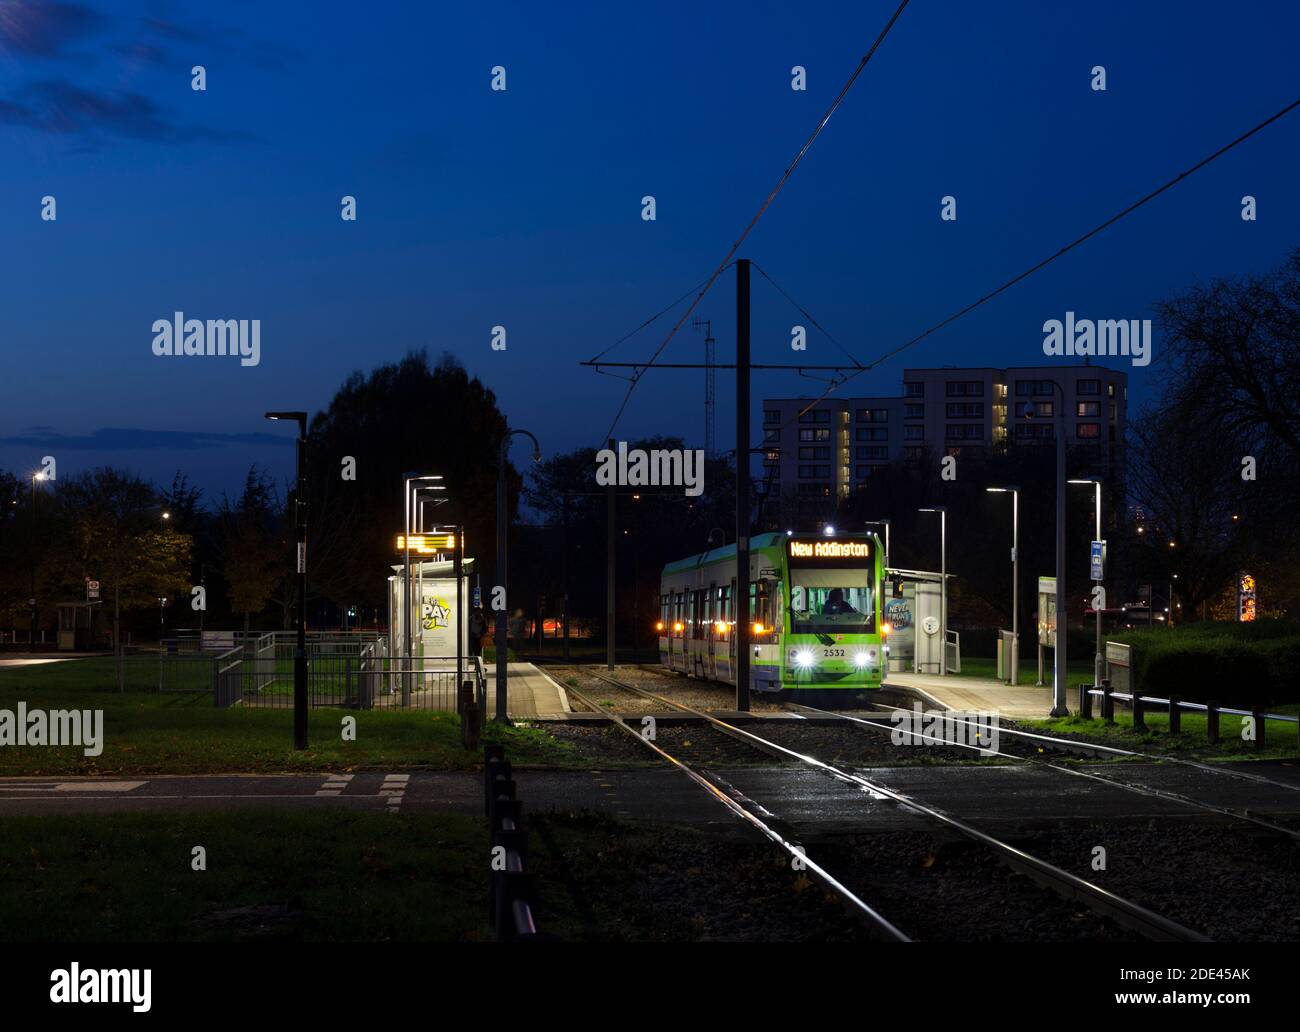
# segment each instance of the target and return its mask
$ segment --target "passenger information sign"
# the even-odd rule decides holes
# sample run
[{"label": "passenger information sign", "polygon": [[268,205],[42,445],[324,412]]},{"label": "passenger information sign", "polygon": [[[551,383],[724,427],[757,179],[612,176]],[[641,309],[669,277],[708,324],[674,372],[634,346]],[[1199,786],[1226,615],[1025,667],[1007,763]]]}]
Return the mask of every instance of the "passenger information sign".
[{"label": "passenger information sign", "polygon": [[819,565],[865,565],[872,557],[870,540],[861,540],[824,538],[806,540],[790,538],[787,543],[789,559],[797,564],[808,563]]}]

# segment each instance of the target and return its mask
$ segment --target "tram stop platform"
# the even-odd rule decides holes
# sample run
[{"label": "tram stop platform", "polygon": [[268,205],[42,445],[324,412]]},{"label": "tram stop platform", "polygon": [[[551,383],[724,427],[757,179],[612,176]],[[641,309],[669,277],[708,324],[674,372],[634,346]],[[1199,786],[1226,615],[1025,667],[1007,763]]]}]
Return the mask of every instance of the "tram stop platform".
[{"label": "tram stop platform", "polygon": [[1004,719],[1041,719],[1047,717],[1052,707],[1051,686],[1009,685],[997,680],[964,676],[891,672],[885,677],[884,688],[937,708],[952,710],[996,712]]},{"label": "tram stop platform", "polygon": [[[507,666],[507,713],[511,719],[564,719],[570,712],[567,694],[559,683],[532,663],[510,662]],[[489,710],[495,687],[495,667],[489,663],[487,667],[488,682]]]}]

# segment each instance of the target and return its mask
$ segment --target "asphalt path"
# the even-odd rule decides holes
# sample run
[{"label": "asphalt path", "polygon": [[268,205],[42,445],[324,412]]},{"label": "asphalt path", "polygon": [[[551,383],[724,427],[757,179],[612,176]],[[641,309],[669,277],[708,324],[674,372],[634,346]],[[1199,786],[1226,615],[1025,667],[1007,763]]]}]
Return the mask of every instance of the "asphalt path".
[{"label": "asphalt path", "polygon": [[[233,810],[255,807],[478,815],[483,813],[482,775],[474,772],[366,772],[351,774],[241,774],[181,776],[0,778],[0,815],[148,813]],[[1150,797],[1036,766],[913,766],[864,769],[864,777],[971,820],[1028,824],[1152,817],[1214,818],[1170,799]],[[740,823],[681,773],[667,768],[562,771],[515,769],[519,795],[529,812],[590,810],[620,817],[723,827]],[[809,833],[925,827],[925,819],[855,784],[846,784],[807,768],[765,767],[707,769],[720,788],[780,816],[784,823]],[[1214,802],[1266,817],[1300,817],[1300,766],[1254,763],[1249,770],[1294,785],[1293,790],[1162,763],[1085,766],[1099,774],[1199,798],[1213,792]]]}]

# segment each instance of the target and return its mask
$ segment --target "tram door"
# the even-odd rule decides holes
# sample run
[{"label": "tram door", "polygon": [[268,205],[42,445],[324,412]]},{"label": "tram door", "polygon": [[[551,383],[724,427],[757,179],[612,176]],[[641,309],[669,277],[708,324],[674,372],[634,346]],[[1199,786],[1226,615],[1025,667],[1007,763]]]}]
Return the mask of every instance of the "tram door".
[{"label": "tram door", "polygon": [[716,679],[715,645],[717,636],[716,621],[718,617],[716,612],[717,606],[717,593],[716,584],[711,583],[707,590],[704,615],[706,625],[704,633],[706,655],[705,653],[704,676],[709,679]]},{"label": "tram door", "polygon": [[737,611],[737,581],[733,578],[730,585],[728,615],[730,619],[729,628],[731,632],[728,636],[728,675],[727,680],[734,683],[736,668],[736,637],[734,624]]}]

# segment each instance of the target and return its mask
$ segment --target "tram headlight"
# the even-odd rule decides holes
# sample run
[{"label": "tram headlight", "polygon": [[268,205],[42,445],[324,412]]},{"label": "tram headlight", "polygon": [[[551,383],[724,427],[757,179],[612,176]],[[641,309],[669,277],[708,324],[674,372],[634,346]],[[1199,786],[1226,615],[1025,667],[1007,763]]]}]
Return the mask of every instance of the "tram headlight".
[{"label": "tram headlight", "polygon": [[860,669],[869,665],[874,654],[863,651],[860,651],[855,654],[854,661],[856,667]]},{"label": "tram headlight", "polygon": [[795,653],[794,660],[795,666],[802,669],[806,669],[812,667],[814,663],[814,658],[811,650],[803,649]]}]

